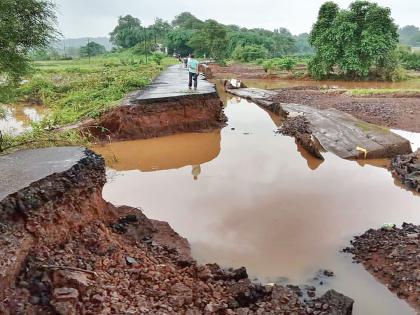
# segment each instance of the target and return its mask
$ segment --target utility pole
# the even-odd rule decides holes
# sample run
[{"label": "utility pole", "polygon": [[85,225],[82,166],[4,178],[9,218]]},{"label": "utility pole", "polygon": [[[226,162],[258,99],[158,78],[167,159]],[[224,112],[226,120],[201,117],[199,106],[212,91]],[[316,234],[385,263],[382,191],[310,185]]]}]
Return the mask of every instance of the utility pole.
[{"label": "utility pole", "polygon": [[89,63],[90,65],[90,44],[89,46],[90,42],[90,39],[88,38],[87,50],[88,54]]},{"label": "utility pole", "polygon": [[144,47],[146,60],[146,64],[148,62],[147,47],[147,31],[145,26],[144,28]]}]

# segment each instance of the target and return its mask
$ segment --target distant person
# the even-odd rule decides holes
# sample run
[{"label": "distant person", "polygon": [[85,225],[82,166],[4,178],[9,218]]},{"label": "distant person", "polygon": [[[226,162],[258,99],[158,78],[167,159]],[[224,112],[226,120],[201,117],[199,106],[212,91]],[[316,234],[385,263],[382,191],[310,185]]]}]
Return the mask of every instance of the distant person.
[{"label": "distant person", "polygon": [[192,85],[192,81],[194,81],[194,89],[197,89],[198,82],[197,84],[198,78],[198,70],[199,62],[196,60],[194,55],[192,54],[191,53],[187,66],[189,73],[189,83],[188,85],[191,90]]},{"label": "distant person", "polygon": [[201,165],[192,165],[192,173],[194,180],[197,180],[199,175],[201,174]]},{"label": "distant person", "polygon": [[183,60],[184,68],[187,68],[189,57],[187,58],[188,57],[184,57]]}]

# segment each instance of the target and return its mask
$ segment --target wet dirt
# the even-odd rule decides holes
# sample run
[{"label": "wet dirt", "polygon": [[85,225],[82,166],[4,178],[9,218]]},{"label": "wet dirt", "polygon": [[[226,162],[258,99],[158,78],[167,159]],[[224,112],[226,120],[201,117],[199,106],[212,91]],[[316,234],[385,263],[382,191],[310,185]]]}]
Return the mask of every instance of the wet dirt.
[{"label": "wet dirt", "polygon": [[420,249],[419,245],[420,239],[420,226],[411,224],[404,223],[401,228],[391,228],[371,229],[359,236],[356,236],[352,242],[352,246],[345,249],[344,250],[353,254],[355,261],[362,263],[367,270],[401,298],[406,300],[420,312],[420,299],[419,288],[420,274],[419,265]]},{"label": "wet dirt", "polygon": [[364,96],[366,97],[357,97],[351,96],[338,92],[327,92],[319,90],[295,89],[284,89],[278,91],[278,95],[274,99],[284,103],[296,103],[315,107],[321,109],[334,108],[352,115],[367,122],[396,129],[401,129],[414,132],[420,132],[420,97],[394,97],[390,96],[376,97]]},{"label": "wet dirt", "polygon": [[47,109],[40,105],[17,104],[15,105],[0,105],[0,108],[4,109],[5,117],[0,117],[0,130],[6,134],[17,135],[31,129],[31,123],[40,121],[46,113]]},{"label": "wet dirt", "polygon": [[[355,162],[342,160],[331,154],[326,154],[324,162],[314,159],[290,138],[275,133],[281,121],[278,117],[263,110],[254,104],[239,98],[222,95],[226,102],[225,112],[229,119],[229,125],[221,131],[220,152],[213,160],[198,166],[188,162],[201,153],[199,146],[184,159],[184,163],[175,162],[174,166],[185,164],[188,166],[144,173],[139,166],[131,169],[118,166],[118,161],[134,159],[132,151],[113,149],[114,144],[107,145],[116,157],[108,172],[109,183],[104,188],[104,198],[114,203],[142,207],[148,217],[168,221],[175,230],[190,241],[194,258],[202,262],[218,262],[223,266],[246,267],[250,275],[263,282],[290,283],[309,283],[315,285],[320,292],[333,288],[355,299],[354,314],[414,314],[414,310],[370,276],[360,265],[352,264],[350,257],[340,253],[354,235],[387,222],[400,224],[404,221],[420,222],[420,199],[396,184],[390,172],[385,168],[390,161],[380,160]],[[183,141],[187,144],[189,136],[179,135],[177,145],[172,154],[165,154],[155,159],[179,157],[180,153],[174,153]],[[323,280],[318,277],[318,269],[332,269],[336,276]],[[147,152],[150,143],[138,140],[134,145]],[[154,141],[166,141],[162,137]],[[121,172],[112,169],[127,169]]]}]

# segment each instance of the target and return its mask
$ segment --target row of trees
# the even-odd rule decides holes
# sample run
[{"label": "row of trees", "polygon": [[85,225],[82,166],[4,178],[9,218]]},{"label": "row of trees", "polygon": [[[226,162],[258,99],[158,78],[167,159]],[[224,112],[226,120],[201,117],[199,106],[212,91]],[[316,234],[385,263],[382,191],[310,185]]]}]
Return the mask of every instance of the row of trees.
[{"label": "row of trees", "polygon": [[[340,9],[334,2],[325,2],[320,9],[317,22],[313,26],[311,33],[294,36],[285,28],[270,31],[262,29],[248,29],[233,25],[223,25],[214,20],[202,21],[191,14],[185,12],[177,16],[171,23],[158,19],[149,27],[142,26],[140,20],[129,15],[119,18],[117,25],[111,34],[111,40],[114,45],[124,48],[131,48],[138,53],[154,51],[162,44],[168,48],[170,54],[177,53],[184,55],[193,52],[220,60],[231,58],[244,61],[262,60],[266,58],[277,58],[276,66],[287,68],[290,63],[279,57],[294,54],[306,54],[316,52],[309,64],[309,70],[313,77],[321,79],[337,74],[352,79],[374,76],[390,80],[398,78],[401,62],[409,69],[419,69],[419,55],[398,47],[399,37],[408,44],[417,45],[419,29],[411,25],[398,30],[392,18],[390,9],[368,1],[359,0],[352,3],[347,10]],[[58,34],[55,29],[56,23],[54,4],[49,0],[1,0],[0,5],[0,73],[5,74],[9,79],[16,80],[29,68],[29,53],[39,49],[46,49]],[[80,56],[92,56],[106,52],[105,48],[97,43],[92,42],[80,49]]]},{"label": "row of trees", "polygon": [[75,47],[67,47],[65,53],[59,51],[53,47],[44,48],[32,50],[29,55],[30,59],[36,61],[59,60],[70,60],[74,58],[81,57],[83,58],[96,56],[101,55],[108,52],[104,46],[93,41],[92,41],[79,48]]},{"label": "row of trees", "polygon": [[274,57],[291,54],[306,54],[314,52],[308,42],[308,34],[302,34],[294,37],[287,29],[283,28],[272,31],[261,29],[248,29],[233,25],[224,25],[214,20],[201,21],[190,13],[184,12],[177,16],[171,23],[158,19],[150,27],[143,27],[140,20],[129,15],[119,18],[118,24],[111,33],[111,41],[118,47],[128,48],[136,46],[146,51],[153,50],[158,43],[162,43],[167,47],[170,54],[177,53],[184,56],[194,51],[197,55],[213,57],[218,60],[233,57],[245,61],[254,60],[258,58]]}]

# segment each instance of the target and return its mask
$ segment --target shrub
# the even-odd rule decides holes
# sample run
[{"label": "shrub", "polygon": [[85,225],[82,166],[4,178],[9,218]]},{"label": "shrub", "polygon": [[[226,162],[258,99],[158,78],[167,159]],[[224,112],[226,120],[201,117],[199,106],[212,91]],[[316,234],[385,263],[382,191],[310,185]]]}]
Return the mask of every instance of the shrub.
[{"label": "shrub", "polygon": [[266,48],[260,45],[248,45],[243,47],[238,45],[235,49],[232,54],[232,57],[236,60],[245,62],[249,62],[254,61],[258,59],[263,59],[267,58],[268,54],[268,52]]},{"label": "shrub", "polygon": [[154,52],[156,53],[153,53],[151,58],[153,62],[154,62],[158,65],[160,65],[162,60],[164,57],[165,56],[161,53],[160,53]]}]

